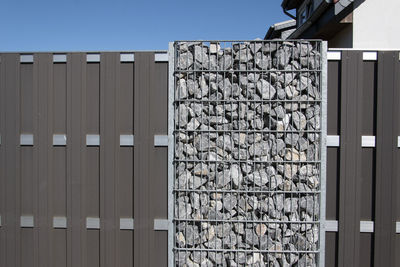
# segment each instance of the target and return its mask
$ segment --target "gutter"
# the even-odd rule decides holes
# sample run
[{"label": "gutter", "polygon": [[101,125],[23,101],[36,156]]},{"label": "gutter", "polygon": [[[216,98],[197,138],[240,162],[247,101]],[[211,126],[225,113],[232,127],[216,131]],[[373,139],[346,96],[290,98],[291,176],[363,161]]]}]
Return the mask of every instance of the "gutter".
[{"label": "gutter", "polygon": [[297,20],[297,17],[291,14],[284,8],[283,9],[284,14],[285,14],[291,18],[295,20]]},{"label": "gutter", "polygon": [[292,33],[288,38],[289,39],[296,39],[315,22],[328,8],[332,2],[332,0],[324,0],[317,8],[313,13],[309,19]]}]

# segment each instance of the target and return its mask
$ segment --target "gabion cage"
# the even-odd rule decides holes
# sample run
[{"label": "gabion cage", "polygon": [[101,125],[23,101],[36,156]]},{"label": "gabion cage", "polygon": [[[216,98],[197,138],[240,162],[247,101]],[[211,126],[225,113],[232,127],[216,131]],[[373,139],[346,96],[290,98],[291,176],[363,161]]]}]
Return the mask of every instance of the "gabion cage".
[{"label": "gabion cage", "polygon": [[321,234],[321,221],[324,217],[321,209],[322,167],[322,148],[323,132],[321,127],[323,96],[322,83],[323,43],[317,40],[307,41],[180,41],[174,43],[173,96],[174,119],[173,132],[174,145],[173,168],[173,201],[174,205],[173,220],[174,233],[173,257],[175,266],[316,266],[320,264]]}]

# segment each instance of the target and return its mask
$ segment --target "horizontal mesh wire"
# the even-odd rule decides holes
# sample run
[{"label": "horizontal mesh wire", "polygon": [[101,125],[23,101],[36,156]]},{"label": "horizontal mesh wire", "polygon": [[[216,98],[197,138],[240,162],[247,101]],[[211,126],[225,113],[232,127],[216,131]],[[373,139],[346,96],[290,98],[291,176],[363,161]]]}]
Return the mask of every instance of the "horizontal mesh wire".
[{"label": "horizontal mesh wire", "polygon": [[183,41],[174,43],[174,147],[174,266],[316,266],[318,262],[320,221],[321,125],[321,41]]}]

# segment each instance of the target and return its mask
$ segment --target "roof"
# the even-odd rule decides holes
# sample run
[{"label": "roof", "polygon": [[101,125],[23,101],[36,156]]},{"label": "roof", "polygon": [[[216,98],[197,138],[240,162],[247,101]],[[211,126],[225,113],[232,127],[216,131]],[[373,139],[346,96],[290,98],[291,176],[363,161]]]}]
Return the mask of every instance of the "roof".
[{"label": "roof", "polygon": [[268,31],[265,36],[264,39],[268,39],[281,38],[293,32],[296,28],[296,20],[292,19],[292,20],[283,21],[272,25],[268,30]]},{"label": "roof", "polygon": [[[333,3],[329,3],[333,1],[324,0],[314,11],[307,21],[290,34],[289,38],[327,38],[326,34],[334,34],[334,32],[339,30],[344,26],[340,24],[340,20],[351,12],[353,8],[352,5],[355,0],[344,0],[334,1]],[[287,2],[292,0],[284,0],[282,4],[286,1]]]},{"label": "roof", "polygon": [[304,0],[283,0],[281,5],[284,10],[289,10],[294,9],[300,6]]}]

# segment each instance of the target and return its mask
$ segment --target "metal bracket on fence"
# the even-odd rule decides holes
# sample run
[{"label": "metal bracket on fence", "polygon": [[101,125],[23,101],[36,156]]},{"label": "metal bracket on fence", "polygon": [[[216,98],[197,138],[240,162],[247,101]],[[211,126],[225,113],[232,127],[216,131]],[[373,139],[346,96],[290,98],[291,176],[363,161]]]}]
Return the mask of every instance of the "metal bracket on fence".
[{"label": "metal bracket on fence", "polygon": [[362,136],[361,142],[361,146],[364,147],[375,147],[375,136]]},{"label": "metal bracket on fence", "polygon": [[120,218],[120,230],[134,230],[134,219],[132,218]]},{"label": "metal bracket on fence", "polygon": [[360,232],[365,233],[373,233],[374,231],[374,222],[372,221],[360,221]]},{"label": "metal bracket on fence", "polygon": [[34,138],[33,134],[21,134],[20,137],[20,145],[27,146],[33,146],[34,144]]},{"label": "metal bracket on fence", "polygon": [[86,145],[89,146],[99,146],[100,144],[100,135],[96,134],[87,134],[86,137]]},{"label": "metal bracket on fence", "polygon": [[154,138],[154,146],[166,146],[167,148],[168,144],[168,135],[155,135]]},{"label": "metal bracket on fence", "polygon": [[0,214],[0,227],[2,227],[2,218]]},{"label": "metal bracket on fence", "polygon": [[87,217],[86,220],[86,228],[89,229],[100,229],[100,218],[91,217]]},{"label": "metal bracket on fence", "polygon": [[338,221],[336,220],[326,220],[325,228],[327,232],[338,232]]},{"label": "metal bracket on fence", "polygon": [[53,62],[56,63],[63,63],[67,62],[67,56],[64,54],[54,54],[53,57]]},{"label": "metal bracket on fence", "polygon": [[134,135],[130,134],[132,135],[120,135],[120,146],[134,146]]},{"label": "metal bracket on fence", "polygon": [[341,51],[328,51],[327,54],[327,59],[330,60],[341,60]]},{"label": "metal bracket on fence", "polygon": [[100,62],[100,54],[87,54],[86,57],[86,61],[89,62]]},{"label": "metal bracket on fence", "polygon": [[20,55],[20,63],[33,63],[34,59],[33,55]]},{"label": "metal bracket on fence", "polygon": [[363,52],[363,60],[366,61],[376,61],[377,59],[377,52],[373,51],[366,51],[368,52]]},{"label": "metal bracket on fence", "polygon": [[340,145],[340,136],[336,135],[328,135],[327,137],[327,141],[326,145],[329,147],[339,147]]},{"label": "metal bracket on fence", "polygon": [[396,233],[399,234],[400,232],[400,222],[396,222]]},{"label": "metal bracket on fence", "polygon": [[25,215],[26,216],[21,216],[20,219],[20,226],[23,228],[33,228],[34,226],[34,218],[33,216],[29,216]]},{"label": "metal bracket on fence", "polygon": [[65,146],[67,141],[67,138],[65,134],[54,134],[53,137],[53,146]]},{"label": "metal bracket on fence", "polygon": [[155,53],[154,55],[155,59],[154,57],[155,62],[168,62],[168,53],[166,52],[164,53]]},{"label": "metal bracket on fence", "polygon": [[159,231],[168,231],[169,226],[169,222],[168,219],[154,219],[154,230]]},{"label": "metal bracket on fence", "polygon": [[126,54],[128,53],[124,53],[120,54],[120,62],[134,62],[134,54],[132,53]]},{"label": "metal bracket on fence", "polygon": [[397,141],[397,146],[399,149],[400,145],[400,136],[398,136]]},{"label": "metal bracket on fence", "polygon": [[66,229],[67,227],[67,218],[65,217],[53,217],[53,228],[58,229]]}]

